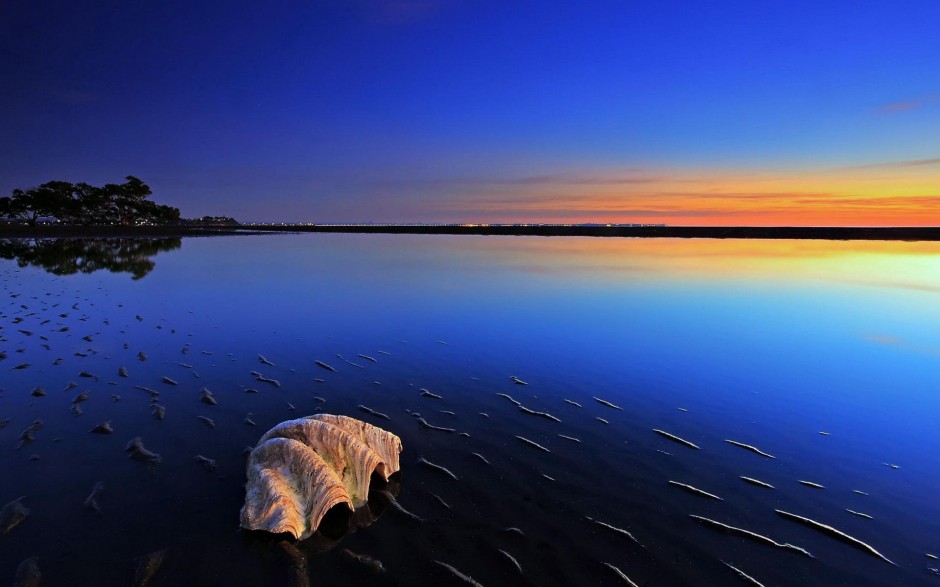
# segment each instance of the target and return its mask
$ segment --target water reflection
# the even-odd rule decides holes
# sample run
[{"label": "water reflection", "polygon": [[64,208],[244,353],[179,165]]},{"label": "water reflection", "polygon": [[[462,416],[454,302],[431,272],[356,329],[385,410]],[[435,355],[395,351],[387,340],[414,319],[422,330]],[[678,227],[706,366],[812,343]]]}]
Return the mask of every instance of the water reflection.
[{"label": "water reflection", "polygon": [[130,273],[133,280],[141,279],[156,267],[151,258],[160,252],[178,249],[182,244],[181,238],[156,238],[148,239],[0,239],[0,258],[16,260],[20,267],[37,267],[56,275],[70,275],[78,273],[93,273],[100,270],[106,270],[113,273]]},{"label": "water reflection", "polygon": [[[278,585],[299,584],[388,585],[457,584],[439,560],[488,585],[603,585],[618,580],[608,562],[639,584],[722,585],[738,580],[724,560],[769,585],[925,585],[940,531],[936,458],[940,332],[940,243],[879,243],[492,238],[359,235],[287,235],[192,239],[145,281],[100,274],[70,280],[0,261],[0,368],[0,505],[21,496],[32,513],[0,546],[0,577],[12,577],[20,562],[37,556],[47,584],[129,585],[142,556],[155,571],[149,585]],[[390,416],[379,423],[402,439],[404,482],[395,500],[425,521],[417,522],[391,507],[369,526],[342,517],[305,543],[236,531],[245,496],[244,446],[255,446],[262,430],[318,410],[368,419],[360,404]],[[777,509],[823,522],[878,549],[899,568],[782,516]],[[807,549],[816,559],[718,531],[701,517]],[[165,460],[154,472],[127,456],[126,442],[137,435]],[[16,451],[20,433],[37,419],[45,423],[29,446]],[[100,480],[100,515],[81,504]],[[562,422],[526,413],[497,393],[506,393],[534,412],[550,413]],[[83,416],[72,415],[72,397],[88,389]],[[347,551],[383,562],[387,572],[377,573]],[[154,418],[149,400],[158,389],[166,418]],[[421,457],[448,467],[459,481],[420,464]],[[460,433],[423,429],[414,413]],[[701,448],[690,450],[652,431],[664,430]],[[759,447],[775,460],[731,445],[726,438]],[[88,433],[102,421],[113,421],[114,435]],[[211,474],[193,460],[202,454],[219,464]],[[282,384],[259,389],[255,369]],[[198,401],[202,386],[214,392],[218,406]],[[688,491],[669,480],[723,497],[721,502]],[[520,435],[552,450],[542,452],[516,439]],[[632,534],[642,546],[587,517]],[[746,482],[744,476],[775,486],[771,489]],[[520,562],[522,575],[499,550]],[[614,411],[593,396],[624,407]]]},{"label": "water reflection", "polygon": [[[355,533],[370,526],[384,514],[401,490],[401,475],[399,471],[386,480],[374,473],[371,479],[368,501],[353,512],[341,504],[332,508],[322,520],[318,530],[306,540],[296,541],[287,533],[273,534],[268,532],[244,530],[210,538],[190,537],[165,546],[137,559],[136,584],[151,587],[204,584],[220,584],[222,576],[241,584],[256,584],[289,585],[299,587],[313,585],[314,563],[317,557],[337,548]],[[343,572],[369,577],[369,584],[385,584],[378,575],[385,572],[382,561],[341,547],[338,554]],[[241,554],[234,560],[230,552],[237,548]],[[412,528],[421,523],[412,519]]]}]

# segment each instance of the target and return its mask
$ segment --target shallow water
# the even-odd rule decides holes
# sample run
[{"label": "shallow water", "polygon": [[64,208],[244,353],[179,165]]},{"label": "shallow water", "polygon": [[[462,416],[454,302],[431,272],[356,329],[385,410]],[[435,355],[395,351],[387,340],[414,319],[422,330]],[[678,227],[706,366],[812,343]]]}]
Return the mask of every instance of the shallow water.
[{"label": "shallow water", "polygon": [[[275,541],[236,530],[244,492],[244,450],[277,422],[321,411],[358,417],[399,434],[404,444],[399,502],[427,521],[419,524],[390,510],[329,549],[322,543],[302,545],[313,584],[461,584],[433,561],[444,561],[486,585],[607,585],[620,581],[602,562],[614,564],[639,585],[743,585],[724,560],[767,585],[867,585],[934,584],[940,540],[937,410],[940,405],[940,245],[920,243],[348,235],[307,234],[184,239],[180,244],[119,249],[152,256],[149,264],[96,261],[70,275],[48,274],[49,264],[0,260],[0,374],[0,421],[0,505],[22,495],[32,515],[0,540],[0,581],[11,580],[20,561],[37,555],[45,584],[132,585],[138,557],[165,548],[168,555],[150,585],[289,585],[288,566]],[[775,514],[775,508],[809,517],[865,541],[898,566]],[[689,516],[695,514],[805,548],[813,558],[716,531]],[[123,446],[136,435],[164,459],[155,469],[128,458]],[[344,548],[382,560],[387,572],[379,576],[341,557]],[[96,481],[104,481],[100,515],[82,506]],[[151,418],[150,397],[134,385],[158,390],[167,419]],[[17,450],[19,433],[37,418],[44,422],[34,441]],[[423,430],[409,411],[470,436]],[[560,419],[560,423],[523,413],[498,392]],[[451,469],[458,482],[416,463],[422,457]],[[724,498],[713,501],[670,484],[682,482]],[[664,430],[700,446],[694,451],[651,430]],[[723,440],[747,443],[777,457],[769,460]],[[72,398],[88,389],[81,416],[71,414]],[[89,434],[89,428],[111,419],[114,435]],[[211,473],[192,460],[198,453],[218,461]],[[388,422],[358,411],[359,403],[391,416]],[[629,530],[640,544],[587,519]],[[203,386],[214,392],[217,407],[198,401]],[[251,370],[280,381],[281,388],[255,381]],[[742,482],[742,474],[774,485],[771,490]],[[518,434],[551,449],[544,453],[515,439]],[[523,567],[521,576],[498,549],[511,553]],[[624,408],[616,411],[591,399],[596,396]],[[315,366],[315,359],[333,365],[335,374]],[[197,419],[201,414],[216,421],[211,429]],[[420,387],[443,397],[420,397]],[[250,411],[256,428],[242,422]],[[260,364],[259,352],[277,367]]]}]

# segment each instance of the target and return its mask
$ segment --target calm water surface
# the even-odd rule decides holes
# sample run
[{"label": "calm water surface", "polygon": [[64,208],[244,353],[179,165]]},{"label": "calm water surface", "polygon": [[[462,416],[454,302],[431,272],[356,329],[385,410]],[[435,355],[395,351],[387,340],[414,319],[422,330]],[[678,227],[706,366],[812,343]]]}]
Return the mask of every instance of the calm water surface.
[{"label": "calm water surface", "polygon": [[[6,243],[0,263],[0,422],[0,505],[23,495],[31,516],[0,539],[0,581],[10,581],[20,561],[37,555],[45,585],[131,585],[139,556],[166,548],[166,557],[149,585],[276,585],[297,582],[275,539],[237,531],[244,494],[244,450],[277,422],[321,411],[362,418],[400,435],[404,446],[399,502],[426,521],[418,523],[390,510],[337,542],[316,539],[301,545],[312,584],[460,585],[433,560],[445,561],[485,585],[616,585],[620,580],[604,563],[615,565],[640,585],[744,585],[723,560],[767,585],[938,585],[928,553],[940,555],[938,384],[940,380],[940,245],[920,243],[342,235],[269,235],[125,244],[79,253],[62,244],[30,252]],[[774,513],[775,508],[817,520],[869,544],[897,565]],[[692,518],[690,513],[805,548],[814,558],[717,530]],[[164,459],[155,469],[128,458],[123,446],[136,435]],[[379,576],[341,556],[344,548],[381,560],[387,571]],[[167,418],[153,419],[149,396],[134,385],[158,390]],[[99,515],[82,504],[98,480],[104,483]],[[411,412],[470,436],[421,429]],[[33,441],[17,449],[21,432],[36,419],[44,421]],[[458,481],[416,463],[420,456],[451,469]],[[524,414],[498,392],[562,422]],[[682,482],[724,498],[714,501],[667,483]],[[651,430],[664,430],[700,446],[694,451]],[[89,434],[89,428],[112,420],[114,435]],[[774,459],[730,445],[725,438],[753,445]],[[198,454],[217,460],[211,473],[192,460]],[[389,415],[388,422],[360,412],[359,403]],[[215,393],[216,407],[198,401],[203,386]],[[90,393],[76,416],[71,401],[83,389]],[[251,370],[280,381],[280,388],[254,380]],[[544,445],[550,454],[526,446],[516,434]],[[774,489],[746,484],[739,476],[759,478]],[[632,532],[635,542],[591,519]],[[521,576],[499,549],[514,555],[523,569]],[[334,365],[336,374],[315,366],[315,359]],[[615,411],[591,398],[597,396],[623,408]],[[443,398],[420,397],[422,387]],[[213,418],[211,429],[196,416]]]}]

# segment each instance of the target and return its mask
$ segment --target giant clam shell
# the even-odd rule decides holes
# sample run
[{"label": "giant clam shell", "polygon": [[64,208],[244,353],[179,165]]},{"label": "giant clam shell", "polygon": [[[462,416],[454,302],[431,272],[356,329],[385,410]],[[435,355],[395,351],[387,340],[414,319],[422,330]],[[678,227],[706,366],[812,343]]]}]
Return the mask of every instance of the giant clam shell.
[{"label": "giant clam shell", "polygon": [[385,479],[399,470],[399,454],[402,449],[401,441],[396,435],[364,422],[342,415],[319,414],[280,423],[263,435],[248,458],[245,503],[240,514],[241,528],[279,533],[288,532],[298,539],[305,539],[315,532],[326,513],[335,506],[344,505],[352,511],[367,503],[371,474],[376,473]]}]

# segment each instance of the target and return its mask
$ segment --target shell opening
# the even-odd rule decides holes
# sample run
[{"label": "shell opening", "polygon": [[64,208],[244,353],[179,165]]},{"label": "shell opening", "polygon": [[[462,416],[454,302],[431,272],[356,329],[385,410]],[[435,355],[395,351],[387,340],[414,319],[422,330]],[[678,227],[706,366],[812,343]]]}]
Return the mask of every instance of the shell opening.
[{"label": "shell opening", "polygon": [[346,503],[339,503],[328,510],[321,519],[317,531],[325,537],[333,539],[337,539],[346,534],[349,530],[350,522],[354,512]]}]

